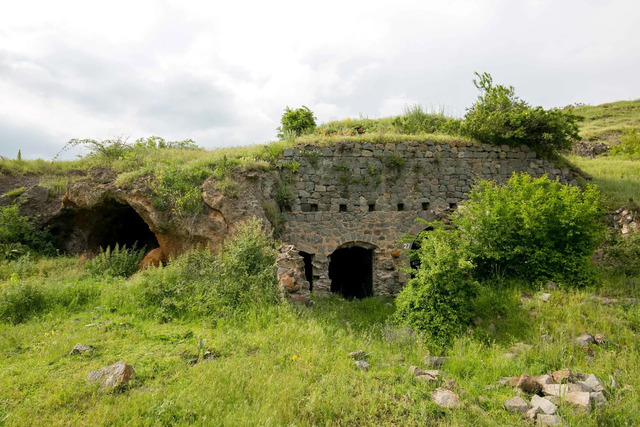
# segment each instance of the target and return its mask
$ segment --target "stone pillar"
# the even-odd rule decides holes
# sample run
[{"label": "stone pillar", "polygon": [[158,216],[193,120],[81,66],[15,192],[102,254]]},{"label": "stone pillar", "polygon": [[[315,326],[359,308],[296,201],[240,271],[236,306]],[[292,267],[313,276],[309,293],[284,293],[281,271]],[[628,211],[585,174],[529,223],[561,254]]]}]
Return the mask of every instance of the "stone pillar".
[{"label": "stone pillar", "polygon": [[292,245],[282,245],[279,249],[279,254],[276,261],[277,269],[277,276],[280,292],[283,298],[287,298],[293,301],[307,303],[310,299],[310,285],[305,276],[305,267],[303,258],[299,255],[299,251]]}]

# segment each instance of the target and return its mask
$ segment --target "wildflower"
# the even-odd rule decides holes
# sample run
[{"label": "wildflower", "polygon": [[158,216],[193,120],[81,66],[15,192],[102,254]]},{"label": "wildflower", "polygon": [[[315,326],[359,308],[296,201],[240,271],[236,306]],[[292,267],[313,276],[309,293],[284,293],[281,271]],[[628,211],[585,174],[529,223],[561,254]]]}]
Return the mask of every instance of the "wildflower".
[{"label": "wildflower", "polygon": [[298,355],[293,355],[292,357],[292,361],[294,361],[298,360]]}]

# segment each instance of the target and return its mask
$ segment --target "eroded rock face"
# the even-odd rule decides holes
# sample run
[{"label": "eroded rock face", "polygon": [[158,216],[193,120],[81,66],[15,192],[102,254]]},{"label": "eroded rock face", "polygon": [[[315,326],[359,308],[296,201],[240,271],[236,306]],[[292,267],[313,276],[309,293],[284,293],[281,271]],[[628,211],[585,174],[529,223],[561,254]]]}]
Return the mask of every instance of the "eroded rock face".
[{"label": "eroded rock face", "polygon": [[282,245],[279,249],[279,253],[276,261],[277,269],[277,278],[281,294],[295,301],[306,302],[310,300],[310,285],[305,276],[305,268],[303,258],[297,249],[292,245]]}]

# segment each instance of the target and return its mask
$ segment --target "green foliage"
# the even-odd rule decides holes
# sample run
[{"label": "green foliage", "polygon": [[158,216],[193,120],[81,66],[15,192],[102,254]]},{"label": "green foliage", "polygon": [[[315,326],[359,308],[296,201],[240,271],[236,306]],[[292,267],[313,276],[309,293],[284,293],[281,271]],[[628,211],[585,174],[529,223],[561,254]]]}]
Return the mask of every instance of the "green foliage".
[{"label": "green foliage", "polygon": [[21,187],[16,188],[8,191],[1,196],[13,199],[14,199],[20,196],[26,191],[26,187],[21,186]]},{"label": "green foliage", "polygon": [[190,139],[179,141],[166,141],[162,138],[157,136],[151,136],[147,138],[140,138],[133,144],[129,142],[121,137],[110,139],[99,140],[91,139],[78,139],[76,138],[69,140],[56,156],[56,158],[69,149],[76,147],[83,147],[89,150],[89,156],[99,156],[109,161],[121,159],[134,159],[136,151],[144,151],[150,149],[197,149],[198,147],[194,141]]},{"label": "green foliage", "polygon": [[173,214],[179,217],[184,217],[199,214],[204,208],[201,193],[201,187],[204,180],[212,174],[211,169],[196,164],[182,165],[172,164],[159,165],[155,175],[155,181],[152,185],[152,191],[153,197],[152,202],[156,208],[163,209],[171,209]]},{"label": "green foliage", "polygon": [[631,233],[623,237],[618,231],[611,230],[608,234],[602,249],[602,253],[599,260],[599,264],[607,271],[614,274],[622,274],[628,276],[640,276],[640,233]]},{"label": "green foliage", "polygon": [[235,198],[239,196],[241,192],[240,186],[229,176],[226,176],[220,180],[216,181],[215,185],[217,189],[225,195],[225,196]]},{"label": "green foliage", "polygon": [[265,215],[272,227],[272,233],[274,238],[278,238],[282,231],[283,231],[286,220],[284,216],[276,204],[271,202],[263,202],[262,205]]},{"label": "green foliage", "polygon": [[56,196],[61,195],[65,193],[68,180],[66,176],[43,176],[40,180],[38,185],[45,188],[49,189],[51,194]]},{"label": "green foliage", "polygon": [[492,78],[488,73],[476,74],[479,80],[474,80],[474,84],[480,91],[477,102],[467,110],[461,132],[483,143],[498,145],[504,144],[514,146],[524,144],[541,153],[551,153],[558,150],[570,149],[573,142],[579,140],[578,129],[578,123],[581,117],[576,116],[569,110],[560,110],[556,109],[546,110],[541,107],[532,107],[527,103],[517,97],[513,86],[494,85]]},{"label": "green foliage", "polygon": [[289,207],[295,198],[295,195],[288,184],[284,183],[279,183],[274,190],[274,198],[276,202],[282,211],[283,210]]},{"label": "green foliage", "polygon": [[479,277],[502,275],[536,281],[551,279],[576,285],[588,283],[591,278],[590,258],[603,235],[604,226],[600,222],[603,211],[598,190],[589,185],[583,192],[577,187],[550,180],[546,175],[536,179],[523,173],[513,175],[506,184],[500,185],[490,181],[480,181],[469,195],[469,199],[453,220],[469,244],[469,250],[477,267],[476,271]]},{"label": "green foliage", "polygon": [[472,277],[473,267],[464,246],[460,244],[462,236],[457,230],[447,230],[439,223],[426,224],[433,227],[428,236],[422,235],[418,256],[421,264],[415,273],[415,278],[411,279],[399,295],[396,301],[397,310],[395,316],[396,320],[423,333],[425,340],[436,347],[446,347],[456,334],[460,332],[462,327],[469,323],[472,312],[472,300],[477,290],[477,284]]},{"label": "green foliage", "polygon": [[288,107],[287,106],[281,120],[281,126],[277,129],[279,133],[278,136],[282,138],[286,135],[292,133],[296,136],[312,133],[316,126],[316,119],[314,116],[312,111],[306,106],[301,106],[303,107],[293,110]]},{"label": "green foliage", "polygon": [[262,307],[274,304],[278,301],[278,291],[275,273],[275,248],[258,220],[252,220],[240,226],[233,238],[223,244],[218,253],[213,254],[207,250],[193,251],[182,256],[164,268],[144,272],[134,278],[135,292],[140,294],[142,300],[141,305],[152,310],[162,320],[208,315],[219,317],[239,313],[250,307]]},{"label": "green foliage", "polygon": [[461,121],[457,119],[446,117],[443,112],[437,113],[426,113],[420,104],[415,104],[410,106],[406,106],[404,110],[404,114],[396,117],[392,121],[392,125],[397,129],[398,133],[404,134],[441,133],[454,135],[458,135],[460,129]]},{"label": "green foliage", "polygon": [[295,174],[298,170],[301,165],[300,163],[295,161],[296,160],[291,160],[289,161],[283,162],[279,164],[279,168],[282,169],[287,169],[291,174]]},{"label": "green foliage", "polygon": [[385,156],[383,161],[385,166],[390,170],[395,172],[396,174],[400,172],[406,165],[406,158],[401,155],[392,154]]},{"label": "green foliage", "polygon": [[637,128],[633,127],[624,131],[620,140],[619,144],[614,146],[611,150],[611,154],[619,154],[631,157],[640,157],[640,134]]},{"label": "green foliage", "polygon": [[109,245],[106,249],[101,248],[99,253],[85,264],[85,269],[90,275],[95,276],[129,277],[137,271],[140,263],[144,257],[145,253],[145,248],[137,249],[135,243],[131,248],[127,248],[126,245],[120,246],[117,244],[112,249]]},{"label": "green foliage", "polygon": [[322,153],[318,150],[314,149],[305,149],[301,150],[301,152],[305,157],[307,161],[314,169],[318,169],[318,161],[321,154]]},{"label": "green foliage", "polygon": [[[18,205],[9,206],[0,207],[0,244],[5,245],[10,245],[11,250],[18,250],[19,245],[25,247],[19,250],[27,249],[45,255],[55,255],[56,251],[50,234],[46,231],[36,229],[33,224],[29,222],[28,218],[19,215]],[[0,253],[0,260],[4,256]]]},{"label": "green foliage", "polygon": [[177,149],[197,149],[199,148],[196,143],[192,139],[188,139],[180,141],[167,141],[163,138],[158,136],[151,136],[147,138],[140,138],[135,142],[134,147],[137,148],[141,148],[162,149],[166,148]]}]

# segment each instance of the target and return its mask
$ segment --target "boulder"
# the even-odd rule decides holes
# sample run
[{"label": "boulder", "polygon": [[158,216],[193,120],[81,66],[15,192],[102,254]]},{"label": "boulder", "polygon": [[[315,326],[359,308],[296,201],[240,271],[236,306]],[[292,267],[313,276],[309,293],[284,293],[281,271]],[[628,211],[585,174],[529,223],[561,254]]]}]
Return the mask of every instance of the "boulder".
[{"label": "boulder", "polygon": [[158,267],[164,265],[168,262],[168,257],[164,253],[162,248],[158,247],[148,252],[142,260],[139,265],[139,269],[145,269],[153,267]]},{"label": "boulder", "polygon": [[525,420],[533,422],[535,421],[538,414],[542,412],[540,408],[538,407],[532,407],[525,412],[524,416]]},{"label": "boulder", "polygon": [[585,384],[589,386],[592,390],[594,392],[603,392],[605,389],[603,385],[594,374],[590,374],[584,381]]},{"label": "boulder", "polygon": [[411,366],[410,368],[409,366],[408,373],[411,375],[416,376],[420,376],[428,374],[423,370],[416,366]]},{"label": "boulder", "polygon": [[460,401],[458,396],[453,392],[449,390],[441,388],[438,388],[431,393],[431,397],[436,404],[442,407],[449,408],[456,408],[460,406]]},{"label": "boulder", "polygon": [[602,392],[591,392],[593,393],[589,393],[590,401],[593,407],[598,408],[600,408],[608,404],[608,402],[606,398]]},{"label": "boulder", "polygon": [[587,346],[595,341],[593,336],[590,334],[586,333],[574,339],[574,340],[578,345],[583,346]]},{"label": "boulder", "polygon": [[533,395],[531,402],[531,407],[536,407],[540,409],[544,414],[552,415],[556,413],[557,407],[552,402],[545,398],[541,397],[537,395]]},{"label": "boulder", "polygon": [[364,361],[355,361],[354,363],[357,369],[365,371],[368,371],[370,367],[369,363],[368,363]]},{"label": "boulder", "polygon": [[591,400],[590,393],[586,392],[569,392],[564,395],[564,401],[572,404],[583,409],[590,410]]},{"label": "boulder", "polygon": [[86,345],[79,343],[77,343],[70,352],[69,355],[72,355],[84,353],[89,353],[93,351],[94,349],[92,346]]},{"label": "boulder", "polygon": [[504,402],[504,408],[509,412],[514,413],[518,412],[524,414],[529,409],[529,405],[523,398],[519,397],[514,397]]},{"label": "boulder", "polygon": [[571,370],[566,368],[554,372],[551,374],[554,380],[554,382],[559,384],[573,381],[573,376]]},{"label": "boulder", "polygon": [[365,360],[368,356],[368,354],[362,350],[358,350],[356,351],[351,352],[347,355],[351,358],[355,360]]},{"label": "boulder", "polygon": [[554,381],[552,376],[547,374],[543,374],[545,375],[542,375],[535,377],[536,381],[542,385],[548,384],[552,384]]},{"label": "boulder", "polygon": [[598,333],[594,335],[594,342],[598,345],[600,345],[604,343],[604,338],[603,334],[599,333]]},{"label": "boulder", "polygon": [[544,384],[542,390],[543,394],[547,396],[554,396],[561,397],[569,393],[569,384]]},{"label": "boulder", "polygon": [[87,381],[90,383],[100,384],[101,388],[110,388],[112,389],[124,386],[135,376],[135,372],[132,366],[121,361],[106,367],[99,370],[95,370],[90,372],[87,377]]}]

